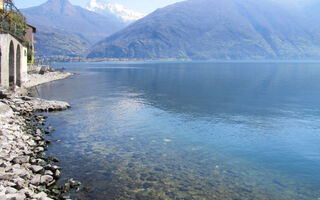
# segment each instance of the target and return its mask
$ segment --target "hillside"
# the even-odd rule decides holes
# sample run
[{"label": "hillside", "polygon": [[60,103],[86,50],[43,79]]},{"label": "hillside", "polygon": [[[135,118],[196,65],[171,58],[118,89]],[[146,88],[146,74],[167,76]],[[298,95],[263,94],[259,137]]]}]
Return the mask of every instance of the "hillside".
[{"label": "hillside", "polygon": [[[88,56],[90,58],[123,58],[156,59],[176,58],[183,59],[314,59],[320,57],[320,41],[318,23],[319,15],[316,11],[320,8],[319,3],[302,4],[301,1],[247,0],[240,1],[236,0],[188,0],[160,9],[111,36],[96,44]],[[316,12],[311,12],[307,7],[311,8]]]},{"label": "hillside", "polygon": [[82,40],[75,36],[66,35],[62,33],[52,32],[50,32],[39,30],[35,36],[35,40],[37,41],[35,48],[38,57],[51,56],[58,56],[60,55],[73,57],[78,56],[83,56],[87,54],[90,47],[90,45],[86,42]]},{"label": "hillside", "polygon": [[[76,56],[81,55],[85,55],[89,46],[124,27],[126,25],[119,21],[101,15],[78,6],[74,6],[67,0],[50,0],[43,4],[35,7],[24,9],[22,11],[29,23],[37,27],[38,31],[36,38],[38,41],[37,45],[38,52],[42,55],[61,55],[72,55]],[[54,37],[48,37],[48,34],[52,36]]]}]

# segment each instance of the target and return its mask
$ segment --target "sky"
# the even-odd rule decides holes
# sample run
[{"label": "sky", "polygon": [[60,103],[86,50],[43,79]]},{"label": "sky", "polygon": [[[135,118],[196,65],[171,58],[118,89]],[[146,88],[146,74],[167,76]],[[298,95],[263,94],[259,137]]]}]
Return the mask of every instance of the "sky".
[{"label": "sky", "polygon": [[[148,14],[159,8],[178,2],[182,1],[184,0],[104,0],[107,2],[113,3],[117,3],[121,4],[130,9],[146,14]],[[19,9],[40,5],[42,3],[46,2],[48,0],[12,0]],[[90,0],[70,0],[71,3],[75,5],[79,5],[83,7],[85,7],[89,1]]]}]

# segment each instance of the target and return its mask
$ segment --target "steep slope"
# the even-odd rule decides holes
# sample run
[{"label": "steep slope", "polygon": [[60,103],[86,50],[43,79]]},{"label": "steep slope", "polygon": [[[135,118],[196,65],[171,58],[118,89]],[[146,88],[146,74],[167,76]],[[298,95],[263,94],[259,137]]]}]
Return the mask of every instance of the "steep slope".
[{"label": "steep slope", "polygon": [[89,50],[90,46],[87,42],[80,39],[76,36],[68,35],[62,33],[39,30],[35,36],[35,39],[37,42],[35,46],[36,54],[36,56],[41,57],[59,56],[80,57],[85,56],[88,52],[88,48]]},{"label": "steep slope", "polygon": [[190,0],[179,3],[158,10],[121,31],[105,39],[94,46],[88,57],[125,58],[155,59],[172,58],[211,59],[289,59],[320,58],[320,41],[315,27],[317,23],[307,16],[305,11],[299,1],[294,2],[290,1],[260,0],[226,0],[222,1],[218,0]]},{"label": "steep slope", "polygon": [[[57,55],[66,55],[72,52],[72,55],[84,54],[84,49],[111,34],[119,30],[125,26],[125,24],[119,21],[114,20],[83,8],[77,6],[73,6],[68,0],[48,0],[47,2],[39,6],[21,10],[26,17],[29,23],[37,27],[39,31],[36,36],[39,41],[38,51],[46,55],[50,55],[53,51]],[[69,47],[74,45],[75,43],[78,47],[74,49],[68,49]],[[55,35],[54,37],[50,38],[47,37],[49,33]],[[53,43],[57,47],[53,47],[52,52],[50,49]],[[71,42],[71,44],[63,44],[62,41],[67,42]],[[48,49],[43,49],[44,46]],[[60,47],[61,51],[58,51]]]}]

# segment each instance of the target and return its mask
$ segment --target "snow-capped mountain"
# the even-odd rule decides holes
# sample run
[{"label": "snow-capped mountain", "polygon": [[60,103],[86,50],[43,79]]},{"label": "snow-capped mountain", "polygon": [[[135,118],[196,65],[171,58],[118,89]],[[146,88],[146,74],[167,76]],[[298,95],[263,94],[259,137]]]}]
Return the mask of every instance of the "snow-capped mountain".
[{"label": "snow-capped mountain", "polygon": [[120,4],[112,3],[109,2],[105,0],[90,0],[87,7],[86,8],[91,11],[101,14],[105,16],[111,17],[113,16],[126,23],[129,23],[137,20],[144,17],[145,15],[143,14],[129,9]]}]

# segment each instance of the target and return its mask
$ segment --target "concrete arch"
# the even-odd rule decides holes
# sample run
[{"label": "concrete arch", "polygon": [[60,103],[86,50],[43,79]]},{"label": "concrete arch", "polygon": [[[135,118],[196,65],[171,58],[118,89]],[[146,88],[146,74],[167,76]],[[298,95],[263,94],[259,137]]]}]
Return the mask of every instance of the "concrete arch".
[{"label": "concrete arch", "polygon": [[21,48],[19,44],[17,45],[16,56],[16,82],[15,82],[17,86],[21,87]]},{"label": "concrete arch", "polygon": [[9,87],[14,87],[15,85],[15,50],[13,41],[10,42],[9,51]]},{"label": "concrete arch", "polygon": [[15,85],[23,85],[27,81],[28,77],[27,70],[28,72],[27,59],[27,48],[23,46],[23,44],[13,36],[7,33],[0,32],[0,47],[1,51],[0,62],[0,87],[8,89],[10,88],[13,89]]}]

